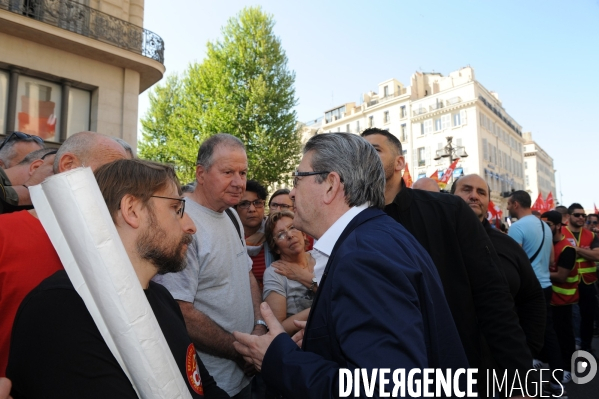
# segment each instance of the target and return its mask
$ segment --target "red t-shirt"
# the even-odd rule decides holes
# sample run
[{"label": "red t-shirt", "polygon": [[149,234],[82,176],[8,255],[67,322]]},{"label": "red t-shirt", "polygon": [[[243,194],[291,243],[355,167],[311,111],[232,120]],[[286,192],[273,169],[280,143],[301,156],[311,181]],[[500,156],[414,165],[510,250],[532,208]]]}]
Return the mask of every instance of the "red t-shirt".
[{"label": "red t-shirt", "polygon": [[45,279],[57,271],[64,269],[50,240],[40,222],[27,211],[21,211],[12,213],[0,215],[0,377],[5,376],[8,358],[11,332],[15,316],[20,305],[25,296]]},{"label": "red t-shirt", "polygon": [[261,288],[262,287],[263,275],[266,267],[265,262],[265,250],[263,245],[259,253],[255,256],[251,256],[252,262],[253,260],[252,271],[253,273]]}]

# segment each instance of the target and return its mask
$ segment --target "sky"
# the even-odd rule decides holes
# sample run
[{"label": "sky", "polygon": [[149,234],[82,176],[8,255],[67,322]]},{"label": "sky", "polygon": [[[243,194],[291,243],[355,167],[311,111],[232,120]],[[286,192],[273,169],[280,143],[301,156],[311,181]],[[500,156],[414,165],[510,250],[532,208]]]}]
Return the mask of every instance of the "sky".
[{"label": "sky", "polygon": [[[206,54],[206,43],[221,38],[221,28],[244,7],[259,5],[276,20],[274,30],[288,56],[288,68],[296,73],[295,89],[298,100],[296,110],[299,121],[306,122],[323,116],[325,110],[347,102],[360,103],[361,94],[370,90],[377,91],[378,83],[394,77],[407,86],[414,71],[438,72],[444,75],[468,65],[474,68],[476,79],[489,90],[497,92],[507,113],[516,120],[553,159],[556,172],[556,200],[567,206],[578,201],[589,211],[595,202],[599,208],[599,186],[592,171],[599,165],[599,110],[599,0],[517,0],[488,1],[484,0],[357,1],[307,0],[297,1],[183,0],[173,3],[162,0],[145,0],[144,27],[164,38],[166,75],[183,73],[190,63],[202,62]],[[139,118],[147,113],[149,89],[139,96]]]}]

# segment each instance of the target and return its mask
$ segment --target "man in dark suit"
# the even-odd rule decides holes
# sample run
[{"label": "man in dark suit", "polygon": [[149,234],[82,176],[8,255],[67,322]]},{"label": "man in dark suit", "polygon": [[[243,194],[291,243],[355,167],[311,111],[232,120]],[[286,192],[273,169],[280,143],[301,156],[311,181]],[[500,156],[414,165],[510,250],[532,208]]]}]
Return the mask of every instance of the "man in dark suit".
[{"label": "man in dark suit", "polygon": [[[247,334],[234,333],[236,349],[260,370],[267,385],[272,391],[287,398],[317,398],[340,397],[340,368],[367,369],[369,377],[373,369],[405,369],[406,375],[411,369],[436,368],[454,370],[467,367],[467,360],[443,293],[439,277],[429,256],[407,231],[383,212],[385,179],[381,162],[374,148],[358,136],[345,133],[315,135],[305,145],[303,158],[294,177],[294,188],[290,194],[296,206],[294,226],[318,239],[314,247],[328,259],[305,329],[291,339],[284,331],[265,303],[261,304],[261,311],[270,329],[269,333],[261,337],[253,337]],[[385,390],[391,392],[393,385],[392,380]],[[373,397],[379,397],[379,384]],[[359,395],[367,397],[362,388]]]}]

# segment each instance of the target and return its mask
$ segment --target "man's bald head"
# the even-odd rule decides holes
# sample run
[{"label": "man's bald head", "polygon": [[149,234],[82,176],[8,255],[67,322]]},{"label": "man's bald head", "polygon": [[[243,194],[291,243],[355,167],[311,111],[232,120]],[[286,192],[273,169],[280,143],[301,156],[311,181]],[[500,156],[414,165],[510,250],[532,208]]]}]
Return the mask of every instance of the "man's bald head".
[{"label": "man's bald head", "polygon": [[434,179],[426,177],[424,177],[419,179],[413,184],[412,188],[426,191],[435,192],[440,192],[440,190],[438,184]]},{"label": "man's bald head", "polygon": [[476,174],[472,174],[461,177],[455,181],[451,189],[451,193],[461,197],[471,208],[481,221],[487,217],[487,215],[490,199],[490,189],[486,181],[480,176]]},{"label": "man's bald head", "polygon": [[60,173],[81,166],[89,166],[93,170],[103,165],[118,159],[123,159],[127,158],[127,154],[122,145],[109,136],[94,132],[85,131],[77,133],[71,136],[63,143],[55,157],[54,165],[54,173]]}]

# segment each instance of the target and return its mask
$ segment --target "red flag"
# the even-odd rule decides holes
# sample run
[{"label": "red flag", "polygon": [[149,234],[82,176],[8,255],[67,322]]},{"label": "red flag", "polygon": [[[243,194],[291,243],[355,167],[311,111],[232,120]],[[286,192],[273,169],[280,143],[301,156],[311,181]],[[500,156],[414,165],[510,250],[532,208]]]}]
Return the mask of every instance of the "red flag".
[{"label": "red flag", "polygon": [[545,210],[547,211],[551,210],[555,208],[552,192],[549,192],[545,201]]},{"label": "red flag", "polygon": [[456,167],[458,162],[460,159],[461,158],[457,158],[449,167],[444,173],[440,181],[442,183],[443,183],[447,184]]},{"label": "red flag", "polygon": [[595,204],[594,202],[594,212],[595,214],[599,214],[599,211],[596,205]]},{"label": "red flag", "polygon": [[544,212],[545,210],[545,203],[542,197],[542,195],[540,191],[536,200],[531,209],[534,210],[541,212]]},{"label": "red flag", "polygon": [[408,188],[411,188],[413,183],[409,170],[408,165],[408,164],[406,161],[403,177],[404,182]]},{"label": "red flag", "polygon": [[436,171],[429,177],[434,180],[438,183],[439,181],[438,174],[438,170],[434,170]]},{"label": "red flag", "polygon": [[497,212],[494,204],[492,200],[490,200],[488,206],[487,220],[491,221],[493,219],[497,217]]}]

